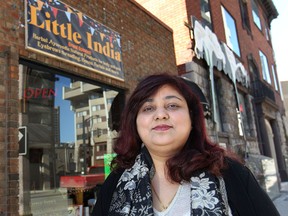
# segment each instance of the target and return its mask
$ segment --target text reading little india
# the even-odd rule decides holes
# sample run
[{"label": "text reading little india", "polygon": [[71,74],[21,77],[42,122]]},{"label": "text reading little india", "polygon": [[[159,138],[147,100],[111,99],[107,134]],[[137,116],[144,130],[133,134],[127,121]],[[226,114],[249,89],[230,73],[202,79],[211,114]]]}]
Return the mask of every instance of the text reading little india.
[{"label": "text reading little india", "polygon": [[[72,25],[71,23],[64,23],[60,25],[59,24],[57,20],[52,21],[50,20],[51,16],[47,11],[45,14],[45,18],[48,18],[41,23],[38,19],[37,12],[39,11],[35,6],[31,5],[29,5],[31,17],[29,24],[33,25],[41,29],[45,29],[46,31],[51,32],[55,35],[59,36],[78,45],[82,43],[82,35],[78,32],[73,32]],[[106,42],[105,44],[101,44],[100,42],[93,41],[92,35],[90,32],[86,32],[87,42],[87,48],[96,52],[102,54],[119,62],[121,62],[121,53],[114,50],[114,48],[113,43]],[[104,38],[105,37],[100,37],[103,43]]]}]

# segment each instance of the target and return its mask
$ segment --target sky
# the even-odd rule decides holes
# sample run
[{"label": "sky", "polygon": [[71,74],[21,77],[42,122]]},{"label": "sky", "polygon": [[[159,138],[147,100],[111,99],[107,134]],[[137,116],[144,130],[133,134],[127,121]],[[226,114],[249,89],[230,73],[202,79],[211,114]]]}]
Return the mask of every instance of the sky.
[{"label": "sky", "polygon": [[71,80],[68,78],[58,75],[60,76],[57,76],[58,80],[55,84],[56,92],[55,103],[55,107],[59,106],[60,110],[60,142],[66,142],[70,143],[75,142],[75,132],[74,113],[71,111],[70,106],[70,101],[68,100],[63,100],[63,87],[70,87]]},{"label": "sky", "polygon": [[288,60],[288,27],[287,29],[288,23],[288,12],[287,14],[288,6],[288,0],[273,0],[273,2],[279,14],[278,17],[271,22],[271,29],[272,43],[275,55],[276,64],[277,66],[277,70],[279,81],[288,81],[288,67],[284,64],[287,64]]}]

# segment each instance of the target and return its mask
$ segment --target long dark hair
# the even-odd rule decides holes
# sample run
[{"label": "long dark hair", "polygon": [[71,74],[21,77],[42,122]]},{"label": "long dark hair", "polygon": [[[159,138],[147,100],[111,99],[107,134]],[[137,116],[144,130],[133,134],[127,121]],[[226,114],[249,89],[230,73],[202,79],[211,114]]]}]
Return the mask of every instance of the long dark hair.
[{"label": "long dark hair", "polygon": [[112,162],[112,166],[115,169],[123,169],[132,167],[133,164],[136,157],[140,152],[142,143],[137,131],[136,122],[137,115],[139,110],[148,97],[154,94],[164,85],[169,85],[175,88],[185,99],[188,105],[193,128],[185,145],[181,151],[167,161],[167,165],[171,179],[176,182],[180,182],[183,180],[189,181],[193,172],[205,169],[216,175],[221,175],[221,171],[225,166],[224,160],[225,152],[222,148],[209,140],[206,133],[205,123],[203,109],[198,97],[184,81],[181,77],[164,74],[150,75],[141,81],[131,95],[126,105],[122,115],[119,135],[114,146],[114,150],[117,155]]}]

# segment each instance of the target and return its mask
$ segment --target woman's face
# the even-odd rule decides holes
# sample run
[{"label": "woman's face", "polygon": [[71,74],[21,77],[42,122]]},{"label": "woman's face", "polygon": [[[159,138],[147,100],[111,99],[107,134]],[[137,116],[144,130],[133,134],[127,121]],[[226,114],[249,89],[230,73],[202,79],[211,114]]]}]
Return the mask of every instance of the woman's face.
[{"label": "woman's face", "polygon": [[138,134],[150,153],[159,154],[159,153],[172,154],[172,155],[180,151],[185,144],[189,136],[192,126],[187,103],[184,97],[173,87],[169,85],[164,85],[153,95],[146,100],[139,111],[136,119],[136,123]]}]

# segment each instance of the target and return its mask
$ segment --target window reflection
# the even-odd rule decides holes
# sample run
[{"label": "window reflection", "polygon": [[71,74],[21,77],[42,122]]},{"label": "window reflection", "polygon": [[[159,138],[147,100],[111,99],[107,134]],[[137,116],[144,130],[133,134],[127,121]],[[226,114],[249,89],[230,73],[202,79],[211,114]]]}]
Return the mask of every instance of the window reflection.
[{"label": "window reflection", "polygon": [[211,29],[212,29],[212,23],[211,18],[210,5],[209,0],[200,0],[201,8],[201,10],[202,22]]},{"label": "window reflection", "polygon": [[[71,83],[69,87],[63,87],[63,99],[70,102],[70,110],[74,113],[73,117],[76,125],[75,132],[75,155],[79,157],[75,157],[76,170],[81,172],[81,174],[86,174],[86,167],[92,165],[91,157],[95,159],[95,164],[103,164],[104,154],[108,153],[112,153],[112,141],[117,135],[116,131],[109,127],[109,114],[114,98],[118,95],[117,91],[107,89],[94,85],[80,81],[76,81]],[[86,140],[87,140],[87,144],[82,142]],[[84,134],[85,140],[83,140],[83,132]],[[85,144],[87,148],[85,154]],[[96,152],[92,150],[96,148]],[[106,147],[102,147],[104,144]]]},{"label": "window reflection", "polygon": [[251,2],[252,6],[252,12],[253,20],[257,27],[261,30],[261,22],[259,14],[258,6],[255,1],[256,0],[252,0]]},{"label": "window reflection", "polygon": [[[92,185],[86,186],[73,186],[73,190],[69,187],[61,186],[61,178],[64,176],[79,176],[87,173],[88,168],[93,166],[95,171],[100,169],[104,177],[104,156],[112,153],[113,140],[117,137],[118,126],[122,108],[124,104],[124,93],[111,89],[107,86],[103,86],[95,85],[71,78],[56,74],[32,68],[22,65],[19,72],[20,82],[20,88],[19,97],[21,104],[21,113],[19,119],[19,126],[27,126],[28,138],[28,154],[23,157],[19,164],[20,168],[23,172],[20,176],[20,184],[23,191],[20,204],[26,213],[30,213],[34,215],[42,215],[51,212],[51,208],[55,210],[55,215],[66,215],[68,209],[72,206],[87,205],[83,192],[89,191],[98,182],[92,182]],[[82,192],[82,197],[77,194]],[[89,195],[93,196],[93,192]]]},{"label": "window reflection", "polygon": [[224,25],[225,34],[226,38],[226,42],[229,47],[239,56],[240,56],[240,52],[239,43],[236,26],[236,23],[234,19],[222,5],[221,7],[222,13]]}]

